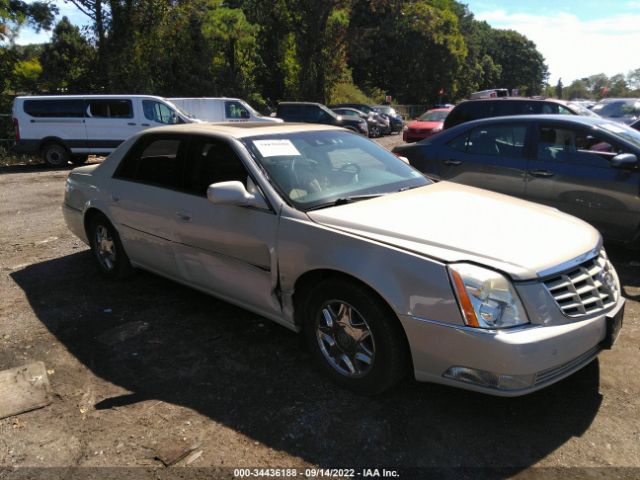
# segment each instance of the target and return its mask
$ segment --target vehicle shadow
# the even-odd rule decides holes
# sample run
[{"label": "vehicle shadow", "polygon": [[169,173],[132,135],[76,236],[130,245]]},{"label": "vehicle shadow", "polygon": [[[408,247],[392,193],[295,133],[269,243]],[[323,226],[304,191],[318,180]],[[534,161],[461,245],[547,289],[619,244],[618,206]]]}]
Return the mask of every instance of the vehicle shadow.
[{"label": "vehicle shadow", "polygon": [[[37,317],[58,340],[94,374],[133,393],[109,398],[97,398],[95,409],[108,409],[153,398],[192,409],[269,447],[325,467],[373,466],[449,468],[462,467],[508,468],[512,474],[539,461],[573,437],[580,436],[589,428],[603,400],[599,390],[599,365],[597,360],[576,374],[557,384],[528,396],[510,399],[483,395],[452,388],[406,380],[395,389],[374,398],[357,396],[334,386],[317,373],[303,347],[300,336],[255,315],[165,279],[142,272],[125,282],[110,282],[99,276],[87,251],[31,265],[10,275],[25,293]],[[145,321],[149,328],[129,339],[107,347],[95,338],[116,326],[134,321]]]}]

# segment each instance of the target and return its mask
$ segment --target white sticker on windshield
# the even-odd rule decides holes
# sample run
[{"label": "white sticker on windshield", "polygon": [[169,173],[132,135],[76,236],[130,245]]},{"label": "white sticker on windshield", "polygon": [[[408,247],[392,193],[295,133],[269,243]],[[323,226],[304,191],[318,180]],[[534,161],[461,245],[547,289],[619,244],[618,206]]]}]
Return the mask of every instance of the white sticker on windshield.
[{"label": "white sticker on windshield", "polygon": [[253,143],[263,157],[282,156],[300,156],[300,153],[289,139],[273,139],[271,140],[254,140]]}]

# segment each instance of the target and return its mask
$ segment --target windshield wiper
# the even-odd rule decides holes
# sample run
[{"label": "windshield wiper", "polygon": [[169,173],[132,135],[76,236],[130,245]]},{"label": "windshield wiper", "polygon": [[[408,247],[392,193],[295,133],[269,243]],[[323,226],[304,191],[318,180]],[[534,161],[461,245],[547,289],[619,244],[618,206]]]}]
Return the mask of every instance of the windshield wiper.
[{"label": "windshield wiper", "polygon": [[310,211],[329,207],[342,205],[354,202],[356,201],[369,199],[379,197],[387,194],[391,192],[385,192],[381,193],[366,194],[358,195],[354,195],[345,197],[341,197],[337,199],[330,202],[320,204],[307,209],[305,211]]}]

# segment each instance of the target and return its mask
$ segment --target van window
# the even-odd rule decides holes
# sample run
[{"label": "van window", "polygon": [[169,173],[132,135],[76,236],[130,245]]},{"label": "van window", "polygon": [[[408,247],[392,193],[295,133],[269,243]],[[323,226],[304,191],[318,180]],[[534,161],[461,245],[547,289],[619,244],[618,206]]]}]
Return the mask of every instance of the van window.
[{"label": "van window", "polygon": [[85,102],[81,99],[68,99],[66,100],[25,100],[24,105],[24,109],[25,113],[33,117],[44,118],[83,118],[85,110]]},{"label": "van window", "polygon": [[133,118],[132,100],[122,99],[89,99],[88,102],[89,105],[88,110],[90,116],[94,118]]},{"label": "van window", "polygon": [[246,107],[239,102],[235,101],[225,101],[225,112],[226,118],[237,119],[250,119],[250,112],[246,108]]},{"label": "van window", "polygon": [[161,136],[143,137],[132,149],[119,166],[114,175],[116,178],[134,181],[172,189],[183,189],[184,159],[180,152],[182,141],[180,137],[174,136]]},{"label": "van window", "polygon": [[152,100],[143,100],[142,103],[145,119],[159,123],[168,124],[174,124],[177,120],[173,110],[163,103]]}]

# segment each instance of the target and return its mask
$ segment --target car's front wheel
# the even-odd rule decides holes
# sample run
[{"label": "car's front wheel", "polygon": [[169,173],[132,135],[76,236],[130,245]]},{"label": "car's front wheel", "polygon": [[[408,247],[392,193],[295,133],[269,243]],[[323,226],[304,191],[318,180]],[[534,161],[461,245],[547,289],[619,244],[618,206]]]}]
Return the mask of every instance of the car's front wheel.
[{"label": "car's front wheel", "polygon": [[375,138],[379,137],[380,135],[380,129],[378,126],[374,125],[375,126],[371,126],[369,132],[370,137]]},{"label": "car's front wheel", "polygon": [[128,276],[132,273],[133,269],[120,240],[118,233],[109,220],[103,214],[95,214],[89,219],[87,231],[92,252],[102,274],[110,278],[124,278]]},{"label": "car's front wheel", "polygon": [[305,334],[308,346],[320,368],[336,382],[342,386],[361,394],[376,394],[394,385],[406,372],[407,354],[399,323],[390,316],[394,313],[374,294],[366,288],[348,280],[334,278],[319,283],[310,296],[305,314]]}]

